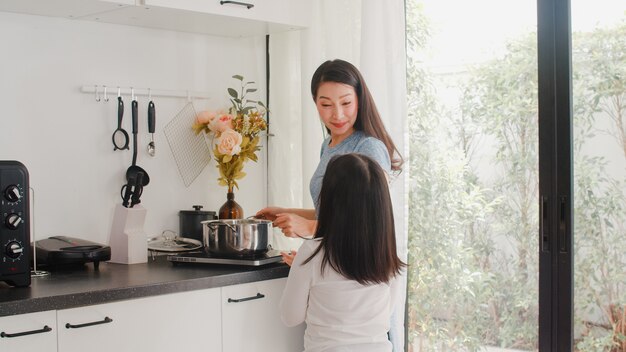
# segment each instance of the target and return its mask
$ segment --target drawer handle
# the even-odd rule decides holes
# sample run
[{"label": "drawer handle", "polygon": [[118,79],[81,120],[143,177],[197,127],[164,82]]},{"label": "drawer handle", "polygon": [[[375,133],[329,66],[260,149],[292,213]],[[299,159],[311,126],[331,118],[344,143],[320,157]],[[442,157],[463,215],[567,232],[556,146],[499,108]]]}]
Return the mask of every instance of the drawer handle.
[{"label": "drawer handle", "polygon": [[78,324],[74,325],[69,323],[66,323],[65,327],[68,329],[73,328],[80,328],[97,325],[103,324],[110,323],[114,320],[110,319],[112,318],[106,317],[101,321],[97,321],[88,323]]},{"label": "drawer handle", "polygon": [[260,293],[258,293],[254,296],[244,298],[236,299],[228,298],[228,302],[231,303],[236,303],[248,301],[258,299],[264,298],[266,296]]},{"label": "drawer handle", "polygon": [[5,338],[10,338],[23,336],[28,335],[43,333],[53,331],[51,330],[53,329],[46,325],[41,329],[35,330],[16,333],[10,333],[0,332],[0,337]]},{"label": "drawer handle", "polygon": [[255,6],[253,4],[236,1],[220,1],[221,6],[222,5],[227,4],[232,4],[239,5],[247,7],[247,10]]}]

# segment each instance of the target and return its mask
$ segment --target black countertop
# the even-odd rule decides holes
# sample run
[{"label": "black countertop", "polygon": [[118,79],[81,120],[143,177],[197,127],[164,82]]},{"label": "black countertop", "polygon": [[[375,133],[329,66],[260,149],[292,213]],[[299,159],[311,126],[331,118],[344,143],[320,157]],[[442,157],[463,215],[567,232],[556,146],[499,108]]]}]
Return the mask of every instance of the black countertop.
[{"label": "black countertop", "polygon": [[92,264],[69,270],[53,271],[48,276],[32,278],[31,286],[26,288],[11,287],[0,281],[0,317],[42,311],[64,309],[143,297],[224,286],[287,277],[290,268],[282,263],[269,264],[257,267],[208,264],[182,264],[174,265],[166,260],[165,256],[158,256],[154,259],[149,259],[148,263],[128,265],[104,262],[99,264],[99,270],[95,270]]}]

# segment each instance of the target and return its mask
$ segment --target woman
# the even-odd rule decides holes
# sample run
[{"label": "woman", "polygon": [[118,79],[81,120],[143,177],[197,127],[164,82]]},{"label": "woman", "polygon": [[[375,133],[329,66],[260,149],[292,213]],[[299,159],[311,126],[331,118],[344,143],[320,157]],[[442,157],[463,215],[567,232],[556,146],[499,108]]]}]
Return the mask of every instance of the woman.
[{"label": "woman", "polygon": [[[323,178],[328,162],[334,156],[353,152],[372,157],[387,173],[400,172],[403,160],[385,128],[370,92],[362,76],[356,67],[345,61],[339,59],[325,62],[314,72],[311,83],[311,93],[321,119],[330,135],[322,144],[319,163],[310,182],[310,193],[316,209]],[[274,226],[280,228],[285,235],[291,237],[310,237],[316,229],[317,215],[315,209],[290,209],[275,207],[267,207],[257,212],[256,216],[272,220]],[[288,253],[283,253],[283,259],[290,265],[296,252],[292,251]]]},{"label": "woman", "polygon": [[287,326],[294,326],[306,321],[304,341],[305,352],[326,351],[392,351],[392,346],[387,336],[390,324],[390,317],[398,292],[395,278],[404,265],[397,256],[393,214],[386,176],[379,164],[368,157],[353,153],[333,157],[328,164],[318,201],[319,209],[318,225],[312,240],[305,241],[295,257],[280,304],[281,318]]}]

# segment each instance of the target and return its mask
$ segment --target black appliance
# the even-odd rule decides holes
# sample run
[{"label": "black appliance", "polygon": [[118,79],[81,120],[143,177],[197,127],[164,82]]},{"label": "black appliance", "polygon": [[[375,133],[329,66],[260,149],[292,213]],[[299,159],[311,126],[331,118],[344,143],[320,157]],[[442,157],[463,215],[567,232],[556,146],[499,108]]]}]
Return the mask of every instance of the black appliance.
[{"label": "black appliance", "polygon": [[51,268],[61,268],[69,266],[83,265],[89,262],[93,262],[96,270],[98,269],[100,261],[108,261],[111,257],[111,247],[81,239],[65,236],[55,236],[49,238],[40,240],[36,242],[36,248],[37,264]]},{"label": "black appliance", "polygon": [[203,221],[217,219],[216,212],[212,211],[202,211],[202,205],[193,205],[194,210],[182,210],[179,212],[180,228],[179,235],[182,237],[194,239],[203,242],[203,227],[201,223]]},{"label": "black appliance", "polygon": [[205,251],[190,252],[167,256],[167,260],[175,264],[185,263],[206,264],[242,265],[243,266],[260,266],[273,263],[277,263],[282,261],[282,257],[279,250],[270,250],[263,254],[253,256],[235,257],[219,257]]},{"label": "black appliance", "polygon": [[25,287],[29,286],[31,282],[30,271],[30,253],[27,249],[30,243],[30,216],[29,177],[27,169],[23,164],[17,161],[0,161],[0,207],[1,222],[0,229],[0,281],[4,281],[12,286]]}]

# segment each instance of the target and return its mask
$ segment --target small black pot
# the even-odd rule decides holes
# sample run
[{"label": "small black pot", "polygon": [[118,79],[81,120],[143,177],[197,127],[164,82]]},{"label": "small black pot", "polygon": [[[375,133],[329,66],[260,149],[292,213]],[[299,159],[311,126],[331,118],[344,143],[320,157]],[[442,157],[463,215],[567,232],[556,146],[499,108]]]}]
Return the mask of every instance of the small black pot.
[{"label": "small black pot", "polygon": [[214,211],[200,211],[203,207],[199,205],[193,205],[194,210],[182,210],[179,212],[180,226],[179,236],[194,239],[203,242],[203,228],[202,221],[218,219]]}]

